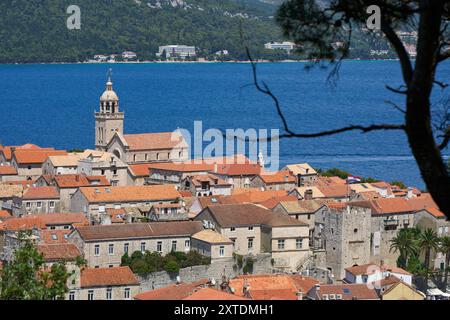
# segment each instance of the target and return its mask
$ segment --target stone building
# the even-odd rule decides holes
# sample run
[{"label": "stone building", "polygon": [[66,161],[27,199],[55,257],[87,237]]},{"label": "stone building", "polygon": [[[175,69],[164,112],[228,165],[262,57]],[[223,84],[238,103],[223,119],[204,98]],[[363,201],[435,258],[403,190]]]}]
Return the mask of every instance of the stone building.
[{"label": "stone building", "polygon": [[17,180],[34,180],[43,174],[43,166],[49,156],[58,155],[67,155],[67,151],[56,150],[49,148],[45,149],[41,148],[42,149],[25,149],[15,150],[12,157],[11,164],[17,171]]},{"label": "stone building", "polygon": [[284,170],[272,173],[268,172],[262,173],[258,175],[251,179],[250,186],[252,188],[257,188],[261,190],[285,190],[289,191],[296,187],[296,180],[294,176],[287,170]]},{"label": "stone building", "polygon": [[220,260],[232,258],[233,254],[233,242],[227,237],[217,232],[207,229],[199,232],[193,235],[191,239],[191,248],[196,251],[205,256],[210,257],[212,262],[220,261]]},{"label": "stone building", "polygon": [[228,205],[213,205],[209,206],[199,213],[194,219],[198,221],[202,221],[205,227],[216,231],[228,237],[234,243],[234,252],[241,255],[253,255],[261,253],[271,253],[274,263],[274,267],[288,271],[292,271],[297,270],[298,264],[308,255],[309,249],[309,241],[308,228],[307,224],[284,215],[276,214],[260,206],[252,204],[230,204]]},{"label": "stone building", "polygon": [[87,261],[89,267],[104,267],[119,266],[121,263],[121,258],[126,252],[130,255],[136,251],[147,252],[145,251],[158,252],[164,255],[173,251],[188,252],[191,248],[191,236],[199,231],[203,230],[202,223],[197,221],[177,221],[173,222],[161,222],[122,224],[81,227],[77,228],[68,236],[68,241],[75,244],[80,250]]},{"label": "stone building", "polygon": [[26,190],[21,198],[17,198],[13,201],[19,209],[20,206],[20,210],[13,210],[13,215],[18,216],[32,214],[61,212],[60,197],[58,190],[54,187],[46,187],[31,187]]},{"label": "stone building", "polygon": [[190,161],[185,162],[174,162],[154,163],[149,165],[148,168],[147,176],[145,180],[145,184],[174,184],[180,186],[182,183],[182,181],[189,177],[197,175],[204,175],[208,173],[213,170],[213,165],[202,162]]},{"label": "stone building", "polygon": [[15,167],[7,165],[0,165],[0,183],[3,182],[12,181],[17,180],[17,171],[15,168]]},{"label": "stone building", "polygon": [[213,196],[222,195],[224,196],[231,195],[231,191],[232,185],[225,181],[212,174],[201,174],[199,175],[189,176],[181,181],[181,189],[184,190],[190,191],[193,196],[201,197],[208,196]]},{"label": "stone building", "polygon": [[138,280],[129,267],[114,267],[110,268],[84,268],[78,271],[75,275],[75,284],[69,284],[69,291],[66,295],[66,300],[130,300],[139,293],[139,282]]},{"label": "stone building", "polygon": [[46,175],[72,174],[76,174],[78,171],[78,164],[79,156],[72,154],[67,155],[49,156],[43,165],[43,174]]},{"label": "stone building", "polygon": [[295,178],[295,182],[297,187],[307,186],[311,186],[316,185],[318,179],[318,175],[316,171],[308,164],[306,163],[301,163],[303,164],[298,164],[288,165],[284,168],[282,169],[289,171]]},{"label": "stone building", "polygon": [[214,169],[212,173],[218,177],[224,180],[233,185],[233,188],[251,188],[251,180],[261,173],[262,167],[258,164],[253,163],[247,162],[249,163],[242,163],[220,164],[215,164]]},{"label": "stone building", "polygon": [[371,210],[367,208],[345,203],[327,204],[328,210],[324,210],[317,213],[315,217],[314,242],[313,244],[316,255],[324,254],[325,258],[324,266],[331,272],[336,280],[342,280],[345,276],[345,268],[355,265],[370,263],[371,228]]}]

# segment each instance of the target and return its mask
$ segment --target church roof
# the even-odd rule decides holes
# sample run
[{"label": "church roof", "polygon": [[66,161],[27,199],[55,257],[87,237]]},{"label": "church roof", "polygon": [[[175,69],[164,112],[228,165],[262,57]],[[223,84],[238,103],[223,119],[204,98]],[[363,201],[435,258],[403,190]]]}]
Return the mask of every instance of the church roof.
[{"label": "church roof", "polygon": [[186,148],[187,144],[182,135],[178,132],[165,132],[161,133],[155,133],[135,134],[131,134],[123,135],[124,139],[128,145],[130,150],[134,151],[147,150],[154,150],[171,149],[175,147],[181,147]]}]

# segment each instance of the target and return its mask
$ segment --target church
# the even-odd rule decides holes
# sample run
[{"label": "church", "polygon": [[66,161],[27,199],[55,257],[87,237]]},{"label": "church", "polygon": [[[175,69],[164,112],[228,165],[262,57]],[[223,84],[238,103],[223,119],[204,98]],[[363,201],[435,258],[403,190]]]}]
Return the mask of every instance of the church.
[{"label": "church", "polygon": [[126,134],[123,133],[125,114],[119,110],[119,97],[113,89],[113,84],[110,75],[106,84],[106,89],[100,98],[100,111],[95,113],[95,149],[109,152],[115,155],[127,164],[131,164],[155,162],[182,161],[188,160],[189,156],[189,146],[179,131],[158,133]]}]

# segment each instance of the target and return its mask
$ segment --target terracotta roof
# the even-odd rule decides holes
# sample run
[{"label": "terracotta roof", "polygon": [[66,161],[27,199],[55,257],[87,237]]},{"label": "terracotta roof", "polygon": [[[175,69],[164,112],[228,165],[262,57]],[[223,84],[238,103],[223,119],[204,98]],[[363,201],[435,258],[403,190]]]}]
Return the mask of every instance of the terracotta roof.
[{"label": "terracotta roof", "polygon": [[23,200],[30,200],[49,199],[59,199],[60,197],[59,193],[55,187],[47,186],[43,186],[39,187],[31,187],[26,190],[23,196]]},{"label": "terracotta roof", "polygon": [[229,204],[227,205],[212,205],[203,210],[208,210],[221,227],[256,225],[267,225],[275,227],[286,226],[302,226],[307,224],[283,214],[274,213],[267,209],[254,204]]},{"label": "terracotta roof", "polygon": [[330,198],[337,198],[348,197],[350,193],[350,190],[349,185],[339,184],[333,184],[331,185],[326,185],[318,186],[318,187],[320,191],[325,197]]},{"label": "terracotta roof", "polygon": [[43,254],[46,261],[53,261],[57,260],[72,261],[76,259],[77,257],[81,256],[81,252],[79,250],[76,245],[67,243],[63,244],[40,244],[37,246],[37,250]]},{"label": "terracotta roof", "polygon": [[214,165],[201,162],[197,163],[190,161],[188,162],[175,162],[155,163],[151,165],[150,164],[150,169],[155,169],[168,171],[183,172],[189,173],[190,172],[194,173],[195,172],[205,172],[213,170]]},{"label": "terracotta roof", "polygon": [[353,202],[354,204],[371,208],[372,212],[372,215],[394,214],[397,213],[407,213],[416,211],[409,200],[405,198],[381,198],[377,199],[363,201],[359,201]]},{"label": "terracotta roof", "polygon": [[0,175],[17,175],[17,170],[12,166],[0,166]]},{"label": "terracotta roof", "polygon": [[303,163],[299,164],[288,165],[285,167],[295,175],[300,174],[300,175],[313,174],[317,174],[317,172],[307,163]]},{"label": "terracotta roof", "polygon": [[50,213],[48,214],[35,214],[27,216],[29,217],[36,217],[42,219],[43,223],[47,226],[58,225],[66,225],[81,226],[90,225],[87,219],[83,213]]},{"label": "terracotta roof", "polygon": [[0,210],[0,218],[7,218],[11,217],[11,216],[8,211],[4,210]]},{"label": "terracotta roof", "polygon": [[22,189],[25,189],[31,187],[35,182],[35,180],[15,180],[13,181],[6,181],[2,182],[3,185],[7,185],[22,186]]},{"label": "terracotta roof", "polygon": [[260,174],[262,169],[261,168],[259,164],[247,163],[245,164],[219,164],[217,167],[217,171],[212,172],[222,175],[229,176],[249,176],[258,175]]},{"label": "terracotta roof", "polygon": [[354,275],[368,275],[368,271],[370,271],[373,273],[377,270],[384,272],[388,271],[392,273],[396,273],[400,274],[411,275],[410,273],[403,269],[395,266],[384,265],[382,266],[372,263],[368,263],[370,264],[359,265],[350,267],[345,269],[347,271],[353,274]]},{"label": "terracotta roof", "polygon": [[398,282],[401,281],[400,279],[393,275],[389,275],[389,276],[381,280],[380,281],[380,286],[382,287],[389,286]]},{"label": "terracotta roof", "polygon": [[181,300],[198,300],[196,301],[203,300],[249,300],[246,298],[242,297],[229,293],[215,289],[211,288],[201,288],[196,290],[196,291]]},{"label": "terracotta roof", "polygon": [[178,146],[187,147],[185,140],[179,132],[165,132],[163,133],[156,133],[134,134],[123,135],[123,137],[126,142],[131,150],[135,151],[142,150],[150,150],[171,149]]},{"label": "terracotta roof", "polygon": [[62,175],[55,175],[53,179],[59,188],[74,188],[94,186],[109,186],[110,184],[106,177],[102,176],[88,176],[81,174],[66,174]]},{"label": "terracotta roof", "polygon": [[231,186],[231,184],[220,178],[212,174],[203,174],[199,175],[195,175],[191,177],[189,177],[189,179],[195,187],[196,186],[201,186],[202,182],[209,182],[211,186],[212,185],[223,186]]},{"label": "terracotta roof", "polygon": [[59,229],[59,230],[46,229],[44,230],[40,230],[39,234],[40,236],[40,243],[45,244],[61,244],[68,243],[68,242],[67,238],[71,231],[70,229],[62,229],[64,230]]},{"label": "terracotta roof", "polygon": [[[305,196],[305,194],[307,190],[312,190],[312,198],[323,198],[326,196],[320,191],[319,187],[314,186],[310,186],[308,187],[297,187],[292,190],[295,190],[303,199]],[[292,194],[292,191],[291,192]]]},{"label": "terracotta roof", "polygon": [[336,176],[327,177],[325,176],[319,176],[318,178],[317,185],[320,186],[334,185],[341,184],[341,185],[346,184],[346,180]]},{"label": "terracotta roof", "polygon": [[266,172],[259,174],[259,176],[264,183],[267,184],[272,184],[291,183],[295,183],[295,178],[289,171],[285,170],[285,171],[270,172]]},{"label": "terracotta roof", "polygon": [[436,208],[429,208],[425,209],[425,210],[436,218],[444,218],[446,217],[445,214],[438,209]]},{"label": "terracotta roof", "polygon": [[139,282],[129,267],[125,265],[125,267],[98,268],[86,268],[81,271],[80,280],[80,284],[81,288],[97,287],[116,286],[139,285]]},{"label": "terracotta roof", "polygon": [[110,208],[106,208],[106,212],[110,215],[112,224],[113,223],[124,223],[125,221],[124,216],[125,218],[126,212],[127,211],[123,208],[117,209]]},{"label": "terracotta roof", "polygon": [[38,149],[36,150],[18,150],[14,151],[14,157],[19,164],[41,164],[45,162],[49,156],[56,155],[67,155],[67,151],[57,150]]},{"label": "terracotta roof", "polygon": [[0,223],[0,230],[17,231],[26,230],[30,230],[34,228],[42,229],[46,228],[45,224],[42,220],[42,219],[38,217],[26,216],[27,217],[17,218],[10,218]]},{"label": "terracotta roof", "polygon": [[6,160],[8,161],[12,159],[13,148],[15,151],[16,149],[19,150],[38,149],[42,149],[38,146],[33,144],[25,144],[21,146],[5,146],[1,147],[0,145],[0,152],[3,152],[4,155]]},{"label": "terracotta roof", "polygon": [[172,222],[162,222],[140,223],[127,224],[107,225],[102,225],[78,227],[77,229],[82,239],[86,241],[91,241],[111,239],[119,239],[146,238],[170,236],[189,236],[203,230],[202,221],[174,221]]},{"label": "terracotta roof", "polygon": [[210,229],[206,229],[198,232],[193,235],[192,236],[193,239],[201,240],[201,241],[214,244],[230,244],[233,242],[226,236],[221,234]]},{"label": "terracotta roof", "polygon": [[320,282],[312,278],[298,275],[285,275],[281,274],[277,275],[266,275],[262,274],[260,275],[242,275],[230,280],[229,286],[234,289],[235,295],[244,296],[244,292],[243,287],[246,282],[249,286],[249,292],[252,299],[257,300],[298,300],[297,293],[302,292],[304,296],[315,285]]},{"label": "terracotta roof", "polygon": [[195,282],[189,283],[185,283],[175,284],[149,291],[144,292],[136,295],[133,299],[142,300],[182,300],[190,295],[198,288],[205,286],[209,281],[208,279],[202,279]]},{"label": "terracotta roof", "polygon": [[121,202],[140,201],[152,201],[175,200],[181,197],[180,193],[176,189],[174,185],[152,185],[146,186],[103,187],[82,187],[78,190],[85,196],[89,203]]},{"label": "terracotta roof", "polygon": [[274,197],[269,199],[265,201],[258,203],[268,209],[272,209],[281,202],[286,201],[284,202],[289,202],[297,201],[297,198],[294,196],[288,195],[284,195],[286,196]]},{"label": "terracotta roof", "polygon": [[320,285],[320,290],[319,290],[316,298],[322,301],[324,293],[328,295],[333,294],[339,294],[342,296],[342,300],[351,300],[355,299],[360,300],[379,300],[378,296],[375,289],[371,289],[365,284],[334,284],[330,285]]},{"label": "terracotta roof", "polygon": [[149,176],[149,171],[152,166],[152,164],[150,163],[147,163],[143,164],[137,164],[129,165],[129,170],[132,175],[136,177],[145,177]]}]

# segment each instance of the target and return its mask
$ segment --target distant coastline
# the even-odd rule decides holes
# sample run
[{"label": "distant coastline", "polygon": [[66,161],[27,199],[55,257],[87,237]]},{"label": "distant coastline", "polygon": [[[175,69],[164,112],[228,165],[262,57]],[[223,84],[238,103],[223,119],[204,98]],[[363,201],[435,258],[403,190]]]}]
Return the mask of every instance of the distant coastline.
[{"label": "distant coastline", "polygon": [[[248,60],[232,60],[228,61],[128,61],[106,62],[96,62],[92,61],[76,62],[39,62],[17,63],[0,63],[0,65],[80,65],[84,64],[89,65],[104,65],[127,64],[213,64],[222,63],[239,64],[252,63]],[[256,60],[253,62],[260,63],[304,63],[313,62],[310,60]],[[353,59],[346,59],[343,61],[399,61],[399,58],[387,59],[363,59],[355,58]]]}]

